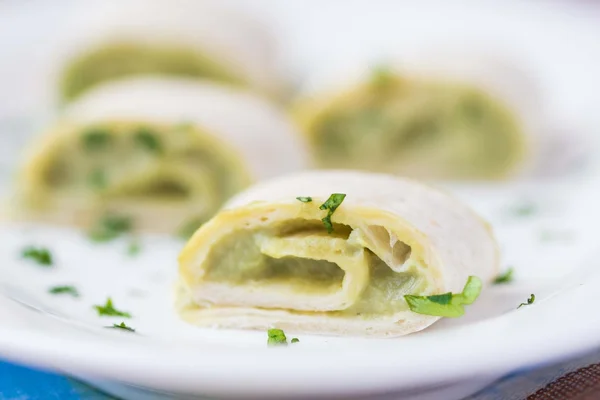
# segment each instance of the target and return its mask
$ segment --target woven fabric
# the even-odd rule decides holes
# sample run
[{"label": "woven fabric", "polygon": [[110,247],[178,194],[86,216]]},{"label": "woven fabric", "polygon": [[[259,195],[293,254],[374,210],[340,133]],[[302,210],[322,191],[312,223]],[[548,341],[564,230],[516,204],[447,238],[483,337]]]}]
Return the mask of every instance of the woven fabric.
[{"label": "woven fabric", "polygon": [[540,400],[544,399],[559,400],[586,400],[595,399],[600,400],[600,349],[582,356],[549,365],[525,369],[513,372],[479,392],[464,400]]},{"label": "woven fabric", "polygon": [[597,398],[597,395],[600,395],[600,364],[594,364],[587,367],[582,368],[568,374],[556,380],[527,398],[527,400],[550,400],[559,399],[582,400]]}]

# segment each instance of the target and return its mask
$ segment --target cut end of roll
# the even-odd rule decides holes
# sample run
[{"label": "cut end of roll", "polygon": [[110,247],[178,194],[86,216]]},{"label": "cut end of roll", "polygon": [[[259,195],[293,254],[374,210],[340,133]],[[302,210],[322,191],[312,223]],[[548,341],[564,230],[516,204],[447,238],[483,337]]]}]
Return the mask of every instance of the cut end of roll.
[{"label": "cut end of roll", "polygon": [[537,133],[515,98],[514,93],[506,94],[509,90],[496,84],[481,71],[434,73],[425,66],[407,66],[401,63],[397,67],[392,65],[375,67],[349,82],[326,93],[308,93],[297,102],[295,114],[309,142],[315,165],[319,168],[348,168],[410,176],[414,178],[456,180],[501,180],[521,173],[531,155],[531,137]]},{"label": "cut end of roll", "polygon": [[135,230],[163,233],[177,233],[199,225],[212,217],[228,198],[248,186],[254,180],[297,169],[303,165],[303,154],[298,149],[294,130],[283,114],[266,102],[247,93],[209,83],[190,80],[173,80],[140,78],[115,82],[100,87],[84,96],[65,110],[62,119],[31,145],[19,176],[14,215],[19,219],[29,219],[89,227],[105,216],[115,214],[132,219]]},{"label": "cut end of roll", "polygon": [[438,315],[414,312],[404,296],[423,296],[425,303],[441,293],[455,293],[456,303],[469,276],[476,275],[488,281],[497,269],[497,248],[489,230],[471,210],[440,192],[414,182],[383,175],[346,172],[314,172],[284,178],[260,184],[235,197],[224,209],[195,233],[179,256],[182,290],[180,294],[186,306],[180,309],[183,318],[198,325],[260,329],[269,324],[310,333],[397,336],[420,330],[455,311],[445,309]]}]

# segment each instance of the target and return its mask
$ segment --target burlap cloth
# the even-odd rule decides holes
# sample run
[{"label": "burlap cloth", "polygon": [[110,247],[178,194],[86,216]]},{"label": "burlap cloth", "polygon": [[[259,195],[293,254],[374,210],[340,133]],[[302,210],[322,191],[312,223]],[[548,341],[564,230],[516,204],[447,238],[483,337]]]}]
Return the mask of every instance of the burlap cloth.
[{"label": "burlap cloth", "polygon": [[476,394],[468,397],[464,400],[594,400],[600,400],[600,349],[589,354],[556,364],[531,368],[514,372],[498,381]]}]

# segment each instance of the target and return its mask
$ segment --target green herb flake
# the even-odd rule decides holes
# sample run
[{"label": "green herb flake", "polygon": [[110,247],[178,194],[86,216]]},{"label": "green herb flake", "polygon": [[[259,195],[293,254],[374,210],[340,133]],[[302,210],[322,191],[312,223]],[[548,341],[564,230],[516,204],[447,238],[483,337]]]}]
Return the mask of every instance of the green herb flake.
[{"label": "green herb flake", "polygon": [[45,248],[29,246],[22,251],[22,257],[34,261],[38,264],[47,267],[53,265],[53,259],[52,255],[49,250]]},{"label": "green herb flake", "polygon": [[446,305],[451,304],[452,298],[453,298],[453,294],[449,292],[444,294],[439,295],[435,295],[427,296],[427,298],[430,302],[441,305]]},{"label": "green herb flake", "polygon": [[306,203],[312,202],[312,197],[296,197],[297,200],[301,202]]},{"label": "green herb flake", "polygon": [[449,292],[444,294],[428,296],[405,295],[404,297],[411,311],[421,314],[444,317],[459,317],[464,315],[464,305],[471,305],[478,297],[482,288],[482,282],[477,276],[470,276],[467,281],[461,293],[455,294]]},{"label": "green herb flake", "polygon": [[90,239],[97,242],[106,242],[115,239],[128,232],[132,229],[132,221],[130,217],[114,215],[107,215],[97,222],[96,226],[89,232]]},{"label": "green herb flake", "polygon": [[510,212],[513,216],[521,218],[528,217],[535,215],[538,211],[537,205],[531,202],[522,202],[515,205],[509,209]]},{"label": "green herb flake", "polygon": [[496,284],[502,284],[509,283],[513,281],[513,274],[514,270],[511,266],[511,268],[507,269],[504,273],[500,274],[494,279],[493,283]]},{"label": "green herb flake", "polygon": [[128,326],[123,322],[119,323],[121,324],[113,324],[112,326],[108,326],[105,328],[113,329],[117,329],[124,330],[130,332],[135,332],[135,329],[132,328]]},{"label": "green herb flake", "polygon": [[392,70],[389,66],[385,65],[379,65],[372,68],[370,79],[370,83],[372,87],[379,89],[383,89],[388,87],[395,82],[395,76]]},{"label": "green herb flake", "polygon": [[291,341],[292,344],[300,342],[298,338],[292,338]]},{"label": "green herb flake", "polygon": [[73,286],[70,286],[64,285],[62,286],[55,286],[49,289],[49,293],[54,294],[68,294],[72,296],[73,297],[79,297],[80,295],[77,289]]},{"label": "green herb flake", "polygon": [[545,242],[568,242],[572,241],[575,237],[574,232],[565,230],[541,230],[539,237],[540,241]]},{"label": "green herb flake", "polygon": [[523,306],[525,306],[533,304],[535,300],[535,295],[533,294],[531,294],[529,298],[528,298],[526,303],[522,303],[516,308],[518,309],[522,307]]},{"label": "green herb flake", "polygon": [[93,128],[83,133],[82,138],[82,144],[85,150],[89,152],[93,152],[106,149],[110,146],[112,138],[109,131],[103,128]]},{"label": "green herb flake", "polygon": [[134,134],[134,139],[137,145],[146,150],[152,153],[157,154],[161,154],[163,149],[161,143],[156,133],[147,128],[141,128]]},{"label": "green herb flake", "polygon": [[345,198],[346,194],[335,193],[330,195],[330,197],[318,208],[321,210],[328,210],[327,216],[322,219],[322,221],[329,234],[333,232],[333,225],[331,219],[332,216],[335,211],[341,204]]},{"label": "green herb flake", "polygon": [[288,346],[287,339],[283,330],[279,329],[269,329],[267,333],[268,333],[268,340],[267,342],[268,346]]},{"label": "green herb flake", "polygon": [[141,245],[139,241],[137,240],[132,240],[128,245],[127,250],[127,254],[131,257],[137,256],[140,253],[141,249]]},{"label": "green herb flake", "polygon": [[94,307],[97,311],[99,316],[119,316],[127,318],[131,318],[131,314],[127,312],[120,311],[113,307],[112,298],[109,297],[106,302],[105,306],[94,305]]},{"label": "green herb flake", "polygon": [[106,188],[107,184],[107,179],[106,172],[102,169],[95,169],[89,174],[88,178],[88,182],[90,186],[96,189],[102,189]]}]

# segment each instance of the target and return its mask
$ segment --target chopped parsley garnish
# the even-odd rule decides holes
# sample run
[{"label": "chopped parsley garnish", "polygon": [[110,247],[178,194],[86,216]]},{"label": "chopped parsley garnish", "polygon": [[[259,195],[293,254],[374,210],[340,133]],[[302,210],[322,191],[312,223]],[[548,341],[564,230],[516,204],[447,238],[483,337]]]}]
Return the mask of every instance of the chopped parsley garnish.
[{"label": "chopped parsley garnish", "polygon": [[137,255],[140,253],[141,249],[141,245],[139,241],[137,240],[132,240],[129,244],[127,250],[127,254],[132,257]]},{"label": "chopped parsley garnish", "polygon": [[128,232],[132,229],[132,221],[129,217],[114,215],[108,215],[103,217],[89,233],[90,240],[91,239],[98,242],[104,242],[112,240]]},{"label": "chopped parsley garnish", "polygon": [[195,218],[185,223],[177,232],[177,236],[182,239],[186,240],[190,239],[193,235],[206,220],[199,218]]},{"label": "chopped parsley garnish", "polygon": [[322,221],[326,228],[329,234],[333,232],[333,226],[331,218],[336,209],[338,208],[345,198],[346,194],[335,193],[330,195],[330,197],[318,208],[321,210],[328,210],[327,216],[323,218]]},{"label": "chopped parsley garnish", "polygon": [[147,128],[141,128],[135,133],[134,139],[138,145],[148,151],[156,154],[160,154],[163,150],[162,145],[158,137],[154,132]]},{"label": "chopped parsley garnish", "polygon": [[108,130],[101,128],[93,128],[83,133],[82,139],[82,143],[85,150],[91,152],[106,149],[110,145],[112,138]]},{"label": "chopped parsley garnish", "polygon": [[568,242],[573,240],[575,236],[574,232],[565,230],[542,230],[539,237],[540,241],[545,242]]},{"label": "chopped parsley garnish", "polygon": [[526,303],[522,303],[516,308],[518,309],[522,307],[523,306],[525,306],[533,304],[535,300],[535,295],[533,294],[531,294],[529,298],[528,298]]},{"label": "chopped parsley garnish", "polygon": [[385,88],[394,82],[394,74],[392,70],[388,66],[384,65],[379,65],[372,69],[370,81],[371,85],[375,88]]},{"label": "chopped parsley garnish", "polygon": [[292,345],[294,343],[296,343],[300,342],[298,338],[292,338],[291,341]]},{"label": "chopped parsley garnish", "polygon": [[119,316],[127,318],[131,318],[131,317],[130,313],[117,310],[113,305],[112,300],[110,297],[107,300],[105,305],[103,306],[98,305],[94,305],[94,307],[97,311],[99,316]]},{"label": "chopped parsley garnish", "polygon": [[528,217],[533,215],[537,213],[538,209],[535,203],[529,202],[523,202],[513,206],[510,210],[511,214],[517,217]]},{"label": "chopped parsley garnish", "polygon": [[29,246],[22,251],[22,257],[25,258],[30,259],[34,261],[38,264],[44,266],[51,266],[53,263],[53,259],[52,255],[49,250],[45,248]]},{"label": "chopped parsley garnish", "polygon": [[455,294],[449,292],[444,294],[427,296],[405,295],[404,297],[411,311],[421,314],[444,317],[461,317],[464,313],[464,305],[470,305],[476,300],[480,293],[482,288],[482,282],[478,277],[470,275],[461,293]]},{"label": "chopped parsley garnish", "polygon": [[55,286],[49,289],[49,293],[54,294],[68,294],[74,297],[79,297],[79,293],[77,289],[73,286],[70,286],[65,285],[61,286]]},{"label": "chopped parsley garnish", "polygon": [[498,275],[494,280],[493,283],[496,284],[503,284],[507,283],[512,282],[514,269],[511,267],[503,273]]},{"label": "chopped parsley garnish", "polygon": [[90,173],[88,177],[88,181],[90,185],[91,186],[96,189],[102,189],[106,187],[107,185],[107,180],[106,173],[104,170],[100,169],[95,169]]},{"label": "chopped parsley garnish", "polygon": [[295,198],[301,202],[305,203],[312,202],[312,197],[297,197]]},{"label": "chopped parsley garnish", "polygon": [[124,330],[130,332],[135,332],[135,329],[132,328],[128,326],[123,322],[119,323],[121,324],[113,324],[112,326],[108,326],[105,328],[113,329],[117,329]]},{"label": "chopped parsley garnish", "polygon": [[267,344],[270,346],[288,346],[287,339],[283,330],[279,329],[269,329],[268,332],[268,340]]}]

